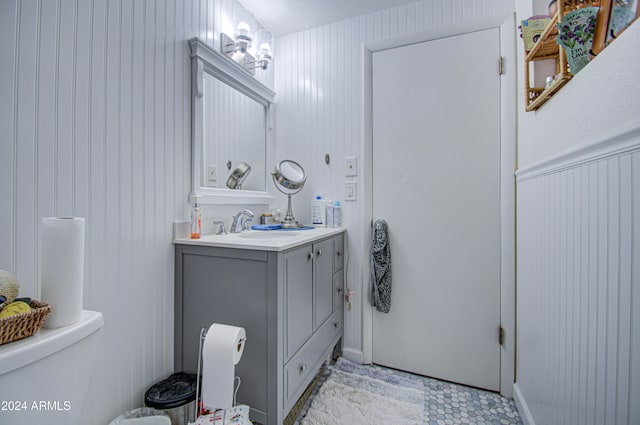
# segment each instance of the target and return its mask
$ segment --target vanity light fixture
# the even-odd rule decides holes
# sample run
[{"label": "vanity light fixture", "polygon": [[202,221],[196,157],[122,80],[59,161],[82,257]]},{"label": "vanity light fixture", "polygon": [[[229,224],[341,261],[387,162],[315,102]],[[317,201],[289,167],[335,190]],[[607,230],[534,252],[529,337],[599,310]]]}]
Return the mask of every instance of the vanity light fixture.
[{"label": "vanity light fixture", "polygon": [[252,55],[252,48],[254,40],[252,36],[250,26],[244,21],[238,24],[235,33],[235,40],[223,32],[220,37],[221,43],[221,51],[229,58],[236,62],[244,69],[252,75],[255,75],[255,69],[259,68],[266,71],[273,58],[273,36],[271,32],[266,30],[260,30],[256,32],[255,43],[258,47],[256,53]]},{"label": "vanity light fixture", "polygon": [[260,68],[266,70],[271,62],[273,57],[273,36],[271,32],[267,30],[259,30],[256,34],[256,40],[259,47],[257,53],[256,68]]}]

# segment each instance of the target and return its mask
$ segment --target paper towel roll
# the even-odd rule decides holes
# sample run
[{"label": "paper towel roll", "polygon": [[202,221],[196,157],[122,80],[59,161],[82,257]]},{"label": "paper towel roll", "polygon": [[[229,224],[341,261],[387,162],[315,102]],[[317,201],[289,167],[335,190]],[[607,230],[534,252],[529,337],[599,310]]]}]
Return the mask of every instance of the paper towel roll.
[{"label": "paper towel roll", "polygon": [[202,402],[205,407],[211,409],[223,409],[228,410],[232,409],[234,387],[235,365],[239,362],[243,352],[246,335],[244,328],[214,323],[210,327],[204,340],[202,358]]},{"label": "paper towel roll", "polygon": [[41,299],[52,306],[52,311],[44,324],[44,328],[55,328],[65,326],[75,322],[80,319],[82,310],[84,262],[84,240],[85,222],[84,218],[70,218],[48,217],[42,219],[41,244]]}]

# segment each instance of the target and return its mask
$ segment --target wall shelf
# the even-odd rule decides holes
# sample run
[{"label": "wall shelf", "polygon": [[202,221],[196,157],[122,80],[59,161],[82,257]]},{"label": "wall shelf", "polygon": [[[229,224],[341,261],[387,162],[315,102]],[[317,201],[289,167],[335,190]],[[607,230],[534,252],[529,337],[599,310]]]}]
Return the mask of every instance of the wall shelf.
[{"label": "wall shelf", "polygon": [[[558,32],[557,25],[561,12],[560,7],[558,11],[551,20],[530,52],[526,54],[525,58],[524,75],[525,86],[526,112],[533,111],[538,109],[573,77],[569,72],[565,53],[562,47],[557,44],[556,39]],[[541,87],[531,86],[530,77],[530,67],[532,62],[552,59],[556,59],[556,75],[559,76],[549,88]]]},{"label": "wall shelf", "polygon": [[[557,42],[558,28],[558,23],[565,14],[576,9],[587,6],[600,6],[600,0],[557,0],[557,11],[531,50],[525,56],[524,72],[525,92],[525,108],[526,112],[538,110],[573,77],[569,69],[565,51]],[[530,76],[531,71],[530,67],[532,62],[555,59],[556,63],[555,81],[548,87],[532,86]],[[598,45],[599,40],[603,39],[606,31],[606,23],[608,19],[607,8],[603,5],[598,15],[598,26],[594,35],[594,46]]]}]

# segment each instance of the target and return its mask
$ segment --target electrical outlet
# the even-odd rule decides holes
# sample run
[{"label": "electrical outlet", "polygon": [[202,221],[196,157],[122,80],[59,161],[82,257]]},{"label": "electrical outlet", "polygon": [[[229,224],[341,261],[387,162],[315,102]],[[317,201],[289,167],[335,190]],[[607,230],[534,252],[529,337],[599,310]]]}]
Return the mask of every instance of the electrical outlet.
[{"label": "electrical outlet", "polygon": [[345,182],[345,200],[348,201],[355,201],[357,198],[357,182]]},{"label": "electrical outlet", "polygon": [[217,180],[217,166],[214,164],[212,164],[208,166],[208,170],[207,179],[209,182],[216,182]]},{"label": "electrical outlet", "polygon": [[358,175],[357,164],[357,157],[353,156],[348,156],[350,157],[345,157],[345,176],[350,177],[354,177]]}]

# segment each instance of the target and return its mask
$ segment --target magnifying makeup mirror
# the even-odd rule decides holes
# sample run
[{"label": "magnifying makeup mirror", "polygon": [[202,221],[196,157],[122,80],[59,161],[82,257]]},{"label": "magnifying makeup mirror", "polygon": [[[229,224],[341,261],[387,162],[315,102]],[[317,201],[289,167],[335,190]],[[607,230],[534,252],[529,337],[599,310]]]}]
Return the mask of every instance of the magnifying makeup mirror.
[{"label": "magnifying makeup mirror", "polygon": [[272,174],[274,183],[277,189],[288,197],[288,205],[287,212],[281,224],[283,228],[297,228],[302,227],[295,219],[292,213],[291,202],[291,196],[299,192],[303,187],[306,181],[306,175],[304,170],[301,165],[294,161],[290,160],[282,160],[276,167]]},{"label": "magnifying makeup mirror", "polygon": [[231,189],[242,189],[242,184],[249,174],[252,168],[245,162],[240,162],[237,166],[231,173],[227,179],[226,186]]}]

